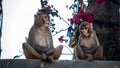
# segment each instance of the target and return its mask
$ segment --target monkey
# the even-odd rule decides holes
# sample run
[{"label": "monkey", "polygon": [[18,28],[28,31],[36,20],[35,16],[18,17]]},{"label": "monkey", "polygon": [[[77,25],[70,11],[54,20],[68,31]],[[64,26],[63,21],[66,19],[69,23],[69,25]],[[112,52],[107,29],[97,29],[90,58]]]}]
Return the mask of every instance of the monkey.
[{"label": "monkey", "polygon": [[55,48],[53,45],[53,41],[51,32],[49,28],[50,23],[48,14],[46,13],[41,12],[34,15],[34,23],[29,32],[27,41],[22,44],[23,51],[25,55],[26,58],[29,59],[39,59],[47,61],[58,60],[62,52],[63,47],[64,46],[60,45],[59,46]]},{"label": "monkey", "polygon": [[101,60],[103,57],[103,48],[100,44],[99,41],[95,32],[91,27],[90,23],[89,23],[85,21],[84,21],[80,24],[79,29],[80,34],[78,39],[78,43],[74,48],[75,52],[75,56],[78,57],[75,59],[86,60],[90,61],[95,60]]}]

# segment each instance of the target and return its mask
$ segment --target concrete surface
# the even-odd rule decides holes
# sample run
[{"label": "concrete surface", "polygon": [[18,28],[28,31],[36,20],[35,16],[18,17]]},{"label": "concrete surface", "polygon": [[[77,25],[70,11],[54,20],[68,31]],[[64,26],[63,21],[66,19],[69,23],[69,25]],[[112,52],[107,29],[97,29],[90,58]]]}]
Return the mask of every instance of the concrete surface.
[{"label": "concrete surface", "polygon": [[56,60],[52,62],[45,62],[41,61],[38,59],[0,59],[0,68],[120,68],[120,61],[92,61],[92,62],[84,60]]}]

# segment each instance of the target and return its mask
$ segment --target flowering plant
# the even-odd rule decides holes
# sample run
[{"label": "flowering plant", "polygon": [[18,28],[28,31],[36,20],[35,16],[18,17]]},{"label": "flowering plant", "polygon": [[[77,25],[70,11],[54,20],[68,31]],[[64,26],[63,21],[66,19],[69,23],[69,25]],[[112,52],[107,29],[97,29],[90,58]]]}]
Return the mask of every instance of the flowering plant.
[{"label": "flowering plant", "polygon": [[[82,9],[78,11],[78,13],[77,14],[72,17],[74,18],[69,19],[70,23],[72,24],[76,24],[81,20],[88,21],[86,22],[92,23],[94,18],[94,17],[97,13],[96,9],[94,7],[91,9],[90,10],[91,13],[84,12]],[[105,5],[106,4],[106,0],[94,0],[96,4]]]},{"label": "flowering plant", "polygon": [[47,5],[41,9],[38,10],[38,14],[40,12],[48,13],[46,14],[51,14],[53,17],[56,16],[58,17],[58,11],[52,6],[54,5]]},{"label": "flowering plant", "polygon": [[72,18],[68,20],[72,23],[70,24],[77,24],[80,19],[86,21],[90,23],[92,23],[93,19],[93,15],[85,12],[81,9],[82,10],[78,11],[77,15],[76,15]]},{"label": "flowering plant", "polygon": [[64,40],[67,44],[68,40],[63,38],[65,37],[64,36],[60,36],[60,38],[58,38],[58,39],[61,44]]},{"label": "flowering plant", "polygon": [[47,6],[41,9],[40,8],[38,12],[43,12],[48,13],[49,10],[50,12],[50,9],[54,6],[50,5],[52,6],[48,5]]},{"label": "flowering plant", "polygon": [[97,4],[105,5],[106,4],[106,0],[94,0],[96,3]]}]

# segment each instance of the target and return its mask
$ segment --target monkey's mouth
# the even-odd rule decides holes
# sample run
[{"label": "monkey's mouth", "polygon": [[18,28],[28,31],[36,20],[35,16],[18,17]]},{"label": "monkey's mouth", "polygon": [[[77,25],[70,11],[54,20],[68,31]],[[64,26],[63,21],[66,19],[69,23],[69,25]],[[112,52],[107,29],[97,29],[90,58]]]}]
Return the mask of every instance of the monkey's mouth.
[{"label": "monkey's mouth", "polygon": [[44,23],[48,26],[49,26],[50,23]]},{"label": "monkey's mouth", "polygon": [[49,26],[49,23],[45,23],[48,24]]}]

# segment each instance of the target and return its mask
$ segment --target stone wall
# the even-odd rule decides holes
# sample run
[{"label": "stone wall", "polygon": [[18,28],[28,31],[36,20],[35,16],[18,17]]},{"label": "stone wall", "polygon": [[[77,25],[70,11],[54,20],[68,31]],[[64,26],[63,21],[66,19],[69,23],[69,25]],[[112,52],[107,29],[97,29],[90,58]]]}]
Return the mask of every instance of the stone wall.
[{"label": "stone wall", "polygon": [[0,68],[120,68],[120,61],[94,61],[92,62],[84,60],[56,60],[52,62],[43,62],[39,60],[35,59],[1,59],[0,62]]}]

